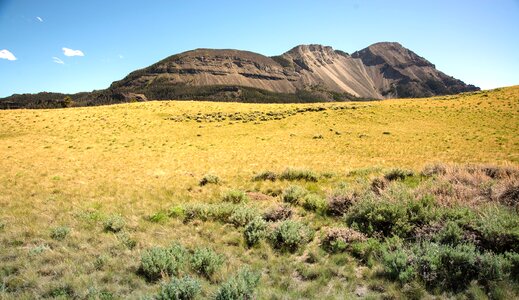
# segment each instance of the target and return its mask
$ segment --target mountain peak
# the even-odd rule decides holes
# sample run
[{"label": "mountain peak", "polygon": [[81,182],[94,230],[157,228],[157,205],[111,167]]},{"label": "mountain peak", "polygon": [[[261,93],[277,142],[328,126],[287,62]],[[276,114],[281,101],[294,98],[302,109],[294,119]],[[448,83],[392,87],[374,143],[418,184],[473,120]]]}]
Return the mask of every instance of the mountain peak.
[{"label": "mountain peak", "polygon": [[327,46],[319,44],[302,44],[297,46],[286,52],[286,54],[290,54],[292,55],[299,56],[306,53],[316,53],[324,55],[331,55],[334,53],[334,49],[330,46]]}]

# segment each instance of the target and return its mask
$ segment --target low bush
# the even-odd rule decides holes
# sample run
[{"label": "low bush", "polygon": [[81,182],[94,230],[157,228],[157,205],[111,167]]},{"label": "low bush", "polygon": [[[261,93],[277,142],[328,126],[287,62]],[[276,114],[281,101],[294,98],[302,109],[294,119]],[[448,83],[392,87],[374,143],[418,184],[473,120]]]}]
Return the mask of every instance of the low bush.
[{"label": "low bush", "polygon": [[313,236],[313,231],[305,225],[299,222],[290,220],[286,220],[279,224],[273,231],[270,236],[270,240],[274,248],[284,251],[294,252],[304,244],[312,240]]},{"label": "low bush", "polygon": [[144,251],[141,255],[140,271],[146,278],[152,281],[159,279],[166,275],[171,276],[171,275],[176,276],[184,268],[188,253],[184,247],[178,244],[175,244],[168,248],[155,247]]},{"label": "low bush", "polygon": [[60,241],[65,239],[69,234],[70,232],[70,228],[65,226],[59,226],[61,227],[56,227],[51,230],[50,236],[52,239]]},{"label": "low bush", "polygon": [[451,221],[447,221],[443,227],[433,236],[433,240],[442,244],[457,245],[463,242],[464,238],[464,230],[455,222]]},{"label": "low bush", "polygon": [[316,182],[319,180],[319,176],[315,173],[313,171],[302,169],[296,169],[288,168],[280,174],[279,178],[282,180],[294,181],[297,180],[303,180],[311,182]]},{"label": "low bush", "polygon": [[373,266],[376,261],[380,256],[382,251],[382,246],[380,242],[376,239],[372,238],[368,238],[366,241],[352,242],[350,246],[346,248],[351,254],[362,262],[369,266]]},{"label": "low bush", "polygon": [[511,265],[510,260],[503,256],[489,252],[479,253],[473,244],[461,244],[454,246],[428,242],[421,244],[416,244],[407,249],[402,244],[389,246],[387,243],[382,249],[382,262],[384,274],[390,278],[405,283],[418,278],[430,288],[439,288],[457,292],[464,290],[474,280],[486,286],[493,282],[501,281],[506,277]]},{"label": "low bush", "polygon": [[411,232],[412,228],[407,219],[407,211],[405,205],[385,200],[377,200],[370,198],[356,203],[345,216],[346,223],[351,227],[364,233],[370,236],[383,236],[387,237],[393,235],[406,236]]},{"label": "low bush", "polygon": [[223,195],[222,200],[225,202],[229,202],[237,204],[241,203],[246,202],[249,200],[247,195],[244,191],[238,190],[231,190],[229,191],[228,191]]},{"label": "low bush", "polygon": [[160,212],[154,213],[154,214],[147,217],[147,220],[153,223],[161,223],[167,220],[168,216],[165,212],[161,211]]},{"label": "low bush", "polygon": [[208,278],[210,278],[222,265],[224,261],[223,257],[215,252],[215,251],[209,248],[196,248],[193,253],[191,259],[190,258],[191,265],[194,271]]},{"label": "low bush", "polygon": [[274,207],[273,207],[265,212],[263,215],[263,219],[264,219],[268,222],[274,222],[286,220],[290,218],[292,216],[293,212],[291,207],[287,205],[278,205]]},{"label": "low bush", "polygon": [[310,193],[303,197],[301,203],[304,209],[311,211],[314,211],[322,214],[323,213],[327,211],[327,203],[325,199],[318,195],[313,193]]},{"label": "low bush", "polygon": [[190,204],[183,207],[183,211],[184,221],[186,223],[193,220],[198,219],[198,220],[207,221],[212,215],[212,210],[210,205],[204,204]]},{"label": "low bush", "polygon": [[278,178],[277,174],[271,171],[264,171],[260,173],[255,175],[252,179],[254,181],[265,181],[267,180],[274,181]]},{"label": "low bush", "polygon": [[419,200],[407,200],[378,199],[371,197],[366,197],[353,205],[345,216],[345,220],[348,225],[370,236],[381,236],[388,237],[394,235],[402,237],[409,237],[416,229],[436,221],[440,218],[440,214],[435,206],[434,199],[430,197],[424,197]]},{"label": "low bush", "polygon": [[333,216],[338,216],[340,217],[347,213],[349,209],[355,202],[358,197],[355,193],[347,191],[343,189],[335,190],[332,194],[327,197],[327,214]]},{"label": "low bush", "polygon": [[251,221],[257,217],[259,217],[259,213],[256,209],[244,206],[237,206],[232,212],[228,219],[228,222],[238,227],[244,226]]},{"label": "low bush", "polygon": [[292,185],[283,190],[282,197],[281,195],[283,202],[284,202],[295,205],[307,194],[307,190],[300,186],[296,185]]},{"label": "low bush", "polygon": [[478,210],[478,216],[473,222],[476,231],[480,240],[479,246],[484,249],[493,251],[498,253],[513,252],[519,253],[519,219],[517,213],[505,207],[497,205],[491,205]]},{"label": "low bush", "polygon": [[505,254],[505,256],[508,261],[509,265],[508,265],[510,277],[517,282],[519,282],[519,253],[511,252],[509,252]]},{"label": "low bush", "polygon": [[334,253],[346,251],[349,247],[350,248],[352,243],[359,242],[363,242],[367,239],[365,235],[357,231],[350,228],[329,228],[325,233],[321,241],[321,245],[326,251]]},{"label": "low bush", "polygon": [[412,262],[413,257],[405,249],[400,248],[390,251],[385,250],[382,254],[382,262],[383,268],[385,273],[390,279],[397,280],[402,283],[407,283],[414,279],[416,275],[415,267]]},{"label": "low bush", "polygon": [[104,230],[110,232],[114,232],[114,233],[118,232],[122,230],[126,224],[126,223],[123,217],[119,215],[113,214],[115,215],[110,215],[104,222]]},{"label": "low bush", "polygon": [[184,217],[185,213],[185,210],[183,206],[181,205],[177,205],[172,207],[171,207],[168,212],[168,216],[172,218],[180,218]]},{"label": "low bush", "polygon": [[196,298],[201,291],[201,286],[199,281],[189,276],[186,276],[181,278],[175,278],[171,279],[168,283],[162,284],[158,293],[155,297],[155,299],[160,300],[191,300]]},{"label": "low bush", "polygon": [[414,176],[414,172],[413,171],[400,169],[396,168],[398,169],[393,169],[384,174],[384,178],[389,181],[402,180],[403,180],[407,177]]},{"label": "low bush", "polygon": [[220,182],[220,178],[217,176],[213,174],[206,174],[200,179],[199,184],[200,186],[204,186],[208,184],[219,184]]},{"label": "low bush", "polygon": [[217,292],[215,298],[216,300],[220,300],[255,299],[254,294],[255,289],[259,283],[260,278],[260,274],[249,269],[249,268],[245,268],[240,270],[237,274],[229,279],[224,283],[221,286]]},{"label": "low bush", "polygon": [[266,236],[267,232],[267,225],[266,221],[261,218],[257,217],[256,217],[248,223],[245,227],[244,232],[244,236],[246,244],[250,247],[251,247],[257,244],[262,239]]}]

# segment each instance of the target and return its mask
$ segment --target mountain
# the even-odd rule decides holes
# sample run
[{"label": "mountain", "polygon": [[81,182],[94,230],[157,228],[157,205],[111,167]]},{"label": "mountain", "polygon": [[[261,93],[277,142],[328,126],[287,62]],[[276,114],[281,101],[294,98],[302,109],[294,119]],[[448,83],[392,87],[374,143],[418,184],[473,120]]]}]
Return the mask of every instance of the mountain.
[{"label": "mountain", "polygon": [[300,45],[279,56],[269,57],[254,52],[226,49],[198,49],[177,54],[164,59],[148,67],[133,72],[121,80],[113,82],[110,87],[104,90],[68,95],[56,93],[47,93],[15,95],[0,100],[0,108],[41,107],[62,107],[70,105],[70,97],[77,106],[96,105],[136,101],[172,99],[253,102],[298,102],[343,101],[355,99],[377,99],[415,97],[425,97],[479,90],[480,89],[438,71],[433,64],[397,43],[384,42],[375,44],[351,54],[322,45]]}]

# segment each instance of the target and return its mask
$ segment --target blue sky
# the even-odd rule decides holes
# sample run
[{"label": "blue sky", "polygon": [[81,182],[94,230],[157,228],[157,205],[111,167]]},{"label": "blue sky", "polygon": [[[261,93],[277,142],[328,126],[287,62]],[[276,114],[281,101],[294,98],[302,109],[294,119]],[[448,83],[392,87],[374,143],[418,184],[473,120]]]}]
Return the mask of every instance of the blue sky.
[{"label": "blue sky", "polygon": [[89,91],[108,87],[112,81],[119,80],[133,70],[145,67],[170,55],[195,48],[230,48],[248,50],[268,55],[280,54],[299,44],[317,43],[327,45],[350,53],[381,41],[396,41],[429,60],[447,74],[484,88],[491,88],[519,84],[519,0],[425,1],[349,0],[245,1],[158,0],[148,1],[114,0],[0,0],[0,58],[0,97],[18,93],[47,91],[64,92]]}]

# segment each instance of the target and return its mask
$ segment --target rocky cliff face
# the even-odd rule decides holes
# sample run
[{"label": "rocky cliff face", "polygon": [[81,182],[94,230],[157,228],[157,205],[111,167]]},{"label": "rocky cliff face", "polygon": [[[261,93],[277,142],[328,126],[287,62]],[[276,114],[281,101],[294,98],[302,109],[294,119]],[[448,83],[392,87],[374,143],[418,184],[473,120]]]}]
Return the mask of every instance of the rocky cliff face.
[{"label": "rocky cliff face", "polygon": [[[148,67],[133,72],[123,79],[115,82],[107,90],[72,95],[78,105],[92,105],[152,99],[197,99],[221,101],[264,102],[296,102],[341,101],[357,98],[368,99],[379,99],[401,97],[424,97],[478,90],[478,88],[446,75],[436,69],[433,64],[397,43],[377,43],[350,55],[342,51],[320,45],[300,45],[279,56],[267,57],[253,52],[233,50],[198,49],[171,56]],[[13,103],[13,99],[22,99],[18,96],[4,99],[14,106],[27,107],[26,103],[39,103],[37,95],[23,97],[25,104]]]},{"label": "rocky cliff face", "polygon": [[428,97],[436,95],[453,94],[468,91],[480,90],[472,85],[468,85],[463,82],[445,74],[437,70],[433,64],[397,43],[377,43],[352,54],[352,58],[361,59],[365,67],[369,77],[372,79],[377,90],[384,98]]}]

